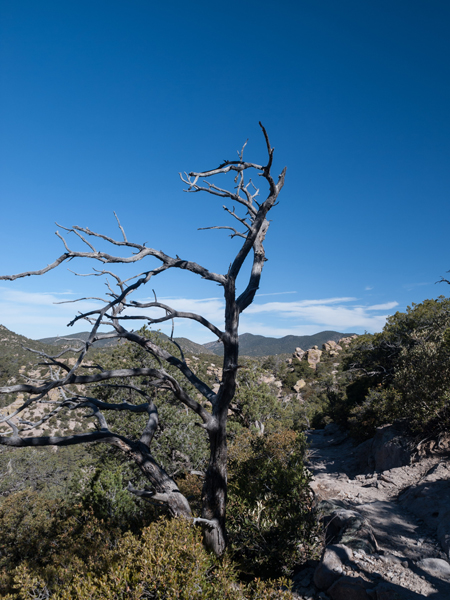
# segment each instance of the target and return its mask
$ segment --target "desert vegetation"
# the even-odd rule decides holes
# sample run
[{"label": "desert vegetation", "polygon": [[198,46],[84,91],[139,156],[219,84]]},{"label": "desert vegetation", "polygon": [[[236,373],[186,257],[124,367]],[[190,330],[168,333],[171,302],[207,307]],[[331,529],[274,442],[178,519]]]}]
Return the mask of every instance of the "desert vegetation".
[{"label": "desert vegetation", "polygon": [[[92,327],[87,338],[70,340],[55,352],[42,347],[29,348],[39,359],[39,367],[17,379],[12,374],[11,360],[5,361],[0,440],[10,480],[2,504],[2,568],[1,591],[8,598],[128,598],[263,597],[288,593],[285,580],[272,583],[268,579],[289,575],[295,564],[320,551],[320,537],[305,461],[306,444],[296,409],[277,396],[254,363],[239,363],[238,316],[253,302],[266,258],[263,243],[269,228],[268,214],[277,202],[286,173],[285,168],[275,182],[271,174],[273,152],[266,130],[261,125],[268,156],[265,166],[243,160],[244,145],[236,160],[223,162],[215,169],[181,175],[189,193],[203,192],[229,200],[246,210],[241,217],[234,208],[224,207],[227,214],[237,221],[238,227],[216,226],[211,229],[227,229],[241,244],[226,274],[218,274],[194,262],[129,241],[118,218],[121,241],[83,227],[62,228],[82,242],[83,250],[72,250],[60,234],[66,252],[44,269],[0,277],[6,281],[45,273],[70,259],[100,261],[103,270],[93,272],[106,278],[107,292],[98,309],[77,315],[71,323],[86,322]],[[131,299],[132,294],[169,269],[182,269],[222,287],[225,301],[224,326],[222,330],[200,315],[173,309],[157,300],[146,302]],[[223,351],[220,368],[186,356],[177,340],[164,338],[148,328],[173,319],[194,319],[221,340]],[[76,469],[67,469],[65,477],[44,460],[39,474],[35,469],[37,447],[53,450],[66,462],[71,448],[80,448]],[[150,257],[160,264],[124,279],[105,265],[139,262]],[[248,170],[263,178],[268,188],[266,200],[259,200],[260,190],[246,177]],[[93,343],[115,340],[122,342],[107,354],[92,353]],[[251,271],[240,295],[236,295],[236,281],[248,257]],[[264,577],[268,582],[240,586],[235,580],[238,569],[242,578]],[[209,178],[233,175],[231,191],[212,183]],[[113,256],[110,250],[97,250],[94,243],[122,249],[130,255]],[[146,324],[137,331],[126,326],[140,321]],[[226,528],[226,506],[231,527]]]},{"label": "desert vegetation", "polygon": [[[169,510],[148,495],[132,494],[148,485],[140,470],[115,445],[93,444],[71,448],[1,448],[2,472],[0,487],[2,594],[12,600],[26,598],[149,598],[204,597],[255,598],[290,597],[288,578],[309,560],[321,556],[323,537],[307,470],[307,447],[304,431],[310,427],[321,428],[333,421],[351,432],[357,442],[371,437],[378,426],[398,420],[413,438],[438,437],[448,430],[449,301],[444,296],[413,306],[392,316],[381,333],[325,344],[313,369],[305,352],[265,357],[241,357],[236,383],[236,393],[229,407],[227,431],[228,459],[228,550],[219,560],[205,550],[200,531],[185,521],[171,518]],[[116,380],[116,386],[92,385],[89,393],[100,402],[138,404],[142,392],[157,395],[160,419],[153,441],[154,456],[189,501],[194,519],[201,515],[202,486],[208,462],[208,442],[196,415],[178,404],[169,390],[153,389],[145,375]],[[139,346],[128,342],[98,351],[105,370],[130,367],[151,368],[155,359]],[[186,352],[185,360],[192,372],[214,390],[222,379],[222,358],[214,354]],[[116,432],[137,436],[145,424],[145,416],[112,412],[108,425]],[[48,423],[49,433],[67,434],[69,422],[62,417]],[[163,347],[172,342],[146,327],[138,333]],[[85,418],[84,431],[95,425],[93,416]],[[10,376],[18,380],[23,364]],[[24,353],[18,362],[35,359]],[[205,411],[212,408],[203,400]],[[168,373],[178,376],[174,367]]]}]

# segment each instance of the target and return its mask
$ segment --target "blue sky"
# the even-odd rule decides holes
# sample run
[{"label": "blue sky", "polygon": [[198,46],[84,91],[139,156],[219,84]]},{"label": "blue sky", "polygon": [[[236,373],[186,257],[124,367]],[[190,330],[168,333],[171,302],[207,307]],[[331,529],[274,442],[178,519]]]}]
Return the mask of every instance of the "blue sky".
[{"label": "blue sky", "polygon": [[[113,236],[119,234],[113,212],[117,212],[130,239],[203,264],[212,270],[225,272],[238,244],[222,231],[197,231],[198,227],[228,223],[220,201],[208,196],[185,194],[177,172],[210,169],[226,158],[234,158],[247,137],[246,159],[264,163],[266,153],[257,121],[263,121],[276,152],[274,172],[288,166],[286,181],[266,239],[267,262],[257,300],[242,318],[240,331],[274,336],[311,334],[325,329],[353,332],[379,331],[388,315],[425,299],[448,293],[448,287],[434,284],[450,267],[448,233],[450,210],[450,39],[448,35],[449,1],[387,0],[242,1],[226,3],[80,0],[76,2],[0,0],[0,274],[6,274],[44,267],[63,251],[54,222],[67,226],[78,224]],[[77,310],[95,303],[54,305],[58,301],[99,294],[99,279],[74,277],[64,265],[45,276],[0,283],[0,323],[16,332],[35,338],[74,332],[64,327]],[[159,298],[179,308],[198,310],[222,325],[221,289],[183,272],[163,275],[152,283]],[[213,337],[194,325],[178,323],[174,333],[203,343]],[[92,265],[72,262],[69,268],[86,274]],[[143,290],[141,298],[152,296],[152,290]]]}]

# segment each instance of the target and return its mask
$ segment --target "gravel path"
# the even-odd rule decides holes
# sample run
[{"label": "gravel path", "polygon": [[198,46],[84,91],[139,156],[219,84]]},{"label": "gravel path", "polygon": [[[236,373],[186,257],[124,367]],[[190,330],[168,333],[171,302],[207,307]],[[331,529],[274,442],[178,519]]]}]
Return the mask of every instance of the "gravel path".
[{"label": "gravel path", "polygon": [[[310,448],[310,469],[315,477],[311,486],[320,500],[334,500],[344,508],[356,511],[370,522],[379,547],[375,554],[356,553],[353,563],[346,574],[360,577],[382,589],[383,582],[390,585],[391,595],[387,592],[383,597],[389,600],[396,597],[408,599],[428,597],[434,600],[450,600],[450,565],[447,557],[437,541],[436,528],[418,518],[398,499],[412,486],[420,482],[443,461],[442,457],[428,458],[407,466],[380,473],[361,474],[357,472],[357,450],[347,436],[338,432],[330,435],[323,430],[309,432]],[[373,597],[377,599],[381,596],[381,592],[374,592]],[[315,598],[328,598],[322,593]]]}]

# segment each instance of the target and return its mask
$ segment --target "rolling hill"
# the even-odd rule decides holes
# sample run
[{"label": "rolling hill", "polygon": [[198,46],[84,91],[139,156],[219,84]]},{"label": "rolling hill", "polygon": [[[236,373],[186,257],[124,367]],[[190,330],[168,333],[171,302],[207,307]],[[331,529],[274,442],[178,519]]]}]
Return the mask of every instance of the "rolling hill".
[{"label": "rolling hill", "polygon": [[[180,337],[181,338],[173,338],[180,346],[184,352],[203,354],[214,354],[216,353],[205,346],[196,343],[186,338]],[[52,346],[60,345],[64,347],[70,345],[66,338],[72,339],[76,338],[84,340],[87,340],[89,336],[89,332],[81,332],[65,336],[64,338],[56,337],[43,338],[36,341],[40,343]],[[94,347],[100,348],[117,346],[118,340],[112,340],[101,340],[94,343]],[[162,338],[169,339],[166,335],[160,332],[158,333]]]}]

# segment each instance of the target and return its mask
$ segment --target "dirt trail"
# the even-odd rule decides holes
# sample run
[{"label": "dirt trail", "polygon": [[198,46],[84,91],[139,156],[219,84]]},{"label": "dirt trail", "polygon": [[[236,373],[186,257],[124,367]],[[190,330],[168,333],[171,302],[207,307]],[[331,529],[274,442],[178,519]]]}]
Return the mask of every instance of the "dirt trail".
[{"label": "dirt trail", "polygon": [[[356,511],[370,522],[379,547],[378,551],[371,555],[362,554],[355,562],[358,575],[382,589],[384,582],[390,586],[390,592],[383,593],[369,590],[368,598],[418,598],[428,597],[434,600],[450,600],[450,564],[437,539],[436,530],[431,519],[422,520],[408,510],[408,505],[398,500],[412,486],[419,483],[431,472],[448,459],[440,457],[427,458],[408,466],[377,473],[362,474],[358,468],[358,450],[345,434],[323,430],[309,432],[311,458],[309,467],[314,476],[312,487],[319,499],[332,501],[347,509]],[[347,574],[355,576],[354,563]],[[327,594],[322,593],[313,597],[328,598]]]}]

